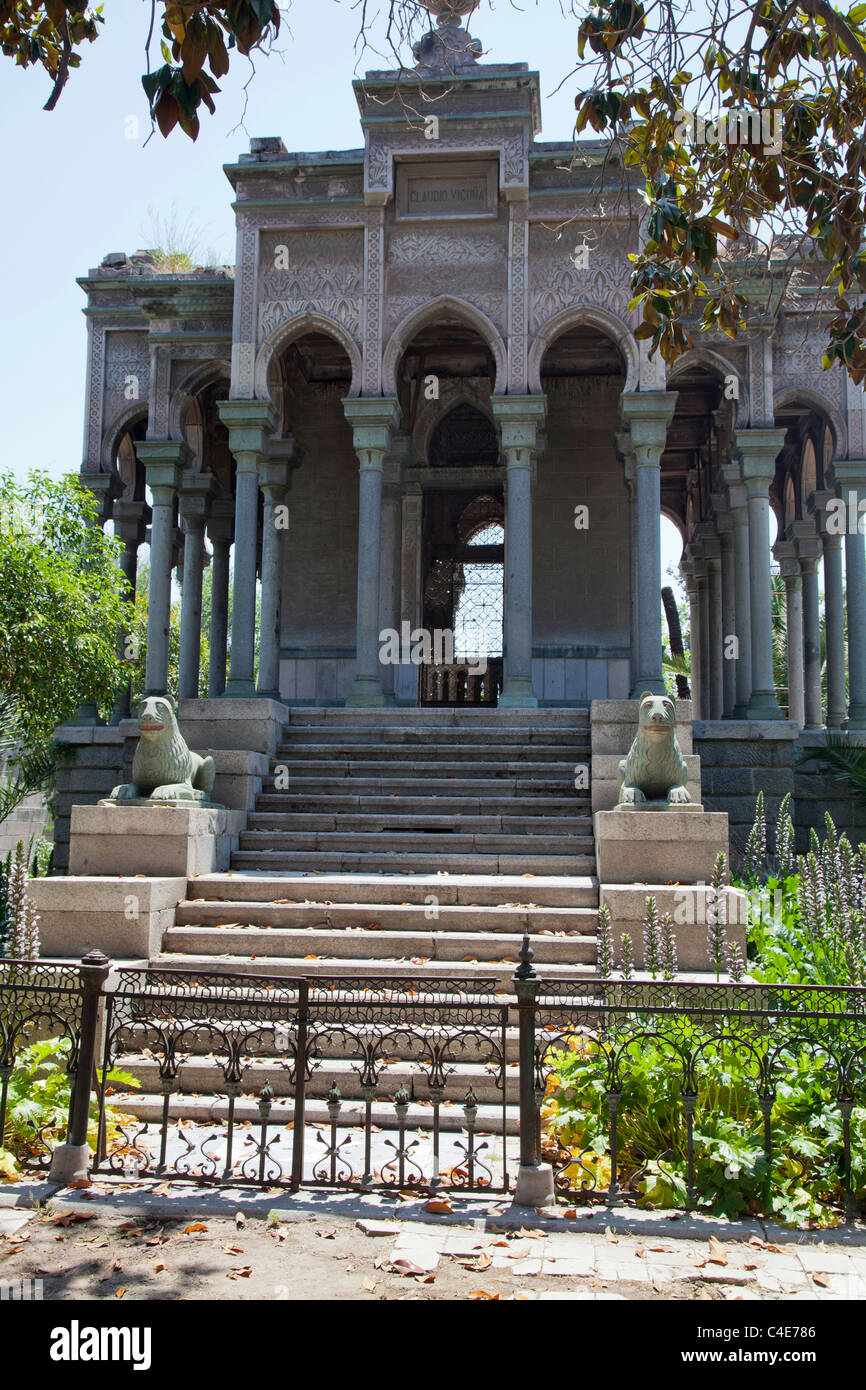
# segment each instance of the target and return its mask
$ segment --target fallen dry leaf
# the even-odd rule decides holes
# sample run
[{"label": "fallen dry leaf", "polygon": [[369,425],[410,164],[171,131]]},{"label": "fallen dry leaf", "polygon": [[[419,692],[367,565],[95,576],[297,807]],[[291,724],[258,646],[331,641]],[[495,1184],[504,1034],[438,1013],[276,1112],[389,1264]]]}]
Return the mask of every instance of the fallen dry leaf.
[{"label": "fallen dry leaf", "polygon": [[405,1276],[412,1276],[425,1275],[427,1271],[413,1262],[405,1258],[398,1258],[391,1262],[390,1268],[392,1272]]},{"label": "fallen dry leaf", "polygon": [[709,1249],[709,1259],[711,1263],[727,1266],[728,1258],[724,1245],[715,1236],[710,1236],[708,1241]]},{"label": "fallen dry leaf", "polygon": [[499,1301],[501,1296],[497,1293],[493,1293],[483,1290],[475,1290],[468,1294],[468,1298],[475,1300]]},{"label": "fallen dry leaf", "polygon": [[830,1281],[826,1274],[819,1272],[815,1272],[812,1276],[814,1284],[827,1288],[830,1287]]},{"label": "fallen dry leaf", "polygon": [[51,1224],[64,1227],[68,1227],[77,1222],[95,1219],[96,1213],[92,1212],[86,1212],[70,1210],[49,1219]]},{"label": "fallen dry leaf", "polygon": [[445,1214],[450,1213],[454,1210],[447,1199],[432,1199],[424,1204],[423,1210],[432,1213],[441,1213]]},{"label": "fallen dry leaf", "polygon": [[152,1265],[155,1272],[162,1272],[166,1270],[166,1264],[161,1261],[154,1261]]},{"label": "fallen dry leaf", "polygon": [[235,1215],[235,1224],[237,1228],[242,1228],[245,1224],[245,1217],[242,1211],[237,1211]]},{"label": "fallen dry leaf", "polygon": [[185,1227],[182,1233],[186,1235],[201,1232],[206,1232],[208,1228],[204,1223],[198,1222]]}]

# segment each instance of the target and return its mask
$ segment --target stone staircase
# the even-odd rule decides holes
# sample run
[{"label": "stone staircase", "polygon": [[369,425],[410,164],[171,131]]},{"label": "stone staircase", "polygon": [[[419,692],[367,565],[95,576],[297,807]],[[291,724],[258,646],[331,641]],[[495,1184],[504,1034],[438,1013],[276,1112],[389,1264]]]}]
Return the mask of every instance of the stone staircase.
[{"label": "stone staircase", "polygon": [[[547,978],[589,976],[595,970],[598,897],[589,792],[574,790],[575,766],[590,762],[588,717],[585,710],[503,711],[476,709],[369,710],[294,710],[229,872],[193,878],[154,965],[248,974],[342,976],[349,990],[407,975],[433,996],[456,980],[472,993],[508,995],[524,932],[529,932],[537,970]],[[310,1084],[310,1119],[325,1120],[327,1091],[335,1081],[357,1124],[361,1091],[350,1047],[328,1042]],[[191,1119],[224,1113],[225,1106],[204,1098],[221,1090],[217,1062],[203,1058],[185,1063],[171,1113]],[[501,1122],[501,1100],[481,1059],[467,1049],[452,1080],[464,1091],[471,1085],[479,1102],[479,1125]],[[429,1123],[418,1066],[398,1060],[382,1075],[382,1102],[404,1085],[412,1100],[409,1123]],[[156,1064],[134,1056],[120,1063],[139,1078],[144,1094],[127,1107],[145,1119],[157,1116]],[[244,1090],[255,1091],[257,1073],[271,1081],[281,1119],[292,1111],[280,1102],[281,1080],[264,1057],[253,1064]],[[377,1101],[377,1124],[390,1127],[394,1109]],[[508,1128],[515,1122],[516,1083],[508,1102]],[[248,1097],[237,1113],[255,1119],[254,1101]],[[516,1044],[508,1029],[508,1055]]]}]

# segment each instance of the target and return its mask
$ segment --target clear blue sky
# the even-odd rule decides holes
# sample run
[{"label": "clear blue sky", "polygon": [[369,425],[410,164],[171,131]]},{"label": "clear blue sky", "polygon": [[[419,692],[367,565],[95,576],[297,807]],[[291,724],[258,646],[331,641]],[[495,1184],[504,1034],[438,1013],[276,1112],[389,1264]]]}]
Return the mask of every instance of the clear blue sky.
[{"label": "clear blue sky", "polygon": [[[250,136],[281,135],[290,150],[354,147],[363,143],[350,81],[358,72],[393,65],[384,48],[382,22],[374,23],[370,49],[363,55],[357,45],[359,17],[353,0],[296,0],[288,7],[277,53],[257,57],[245,115],[243,87],[251,71],[247,61],[234,58],[232,73],[222,81],[216,116],[203,115],[201,134],[194,145],[177,129],[166,142],[158,133],[143,147],[150,126],[141,84],[149,9],[145,0],[106,0],[104,33],[85,53],[53,113],[41,111],[51,85],[41,69],[17,70],[6,58],[0,62],[0,138],[3,150],[5,279],[1,303],[5,363],[0,383],[0,466],[22,474],[37,466],[56,474],[78,471],[81,460],[84,402],[85,341],[84,296],[74,281],[112,250],[132,251],[148,243],[155,214],[193,223],[201,232],[201,246],[229,264],[235,258],[231,190],[221,168],[247,148]],[[541,72],[543,139],[570,139],[573,129],[575,80],[555,90],[576,64],[577,19],[564,17],[556,0],[483,0],[469,27],[484,42],[487,61],[526,61]],[[140,138],[128,139],[129,117],[138,117]],[[162,62],[155,42],[152,63]]]}]

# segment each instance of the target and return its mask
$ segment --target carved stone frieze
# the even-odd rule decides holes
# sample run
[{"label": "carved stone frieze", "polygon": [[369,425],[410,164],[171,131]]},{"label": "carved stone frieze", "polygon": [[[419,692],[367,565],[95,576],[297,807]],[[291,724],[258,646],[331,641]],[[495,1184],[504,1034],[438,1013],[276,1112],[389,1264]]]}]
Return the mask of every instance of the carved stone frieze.
[{"label": "carved stone frieze", "polygon": [[470,231],[456,227],[425,231],[416,228],[394,231],[388,244],[386,274],[386,336],[415,308],[445,293],[468,300],[493,320],[500,333],[505,333],[507,278],[505,251],[505,227],[499,226],[483,231]]},{"label": "carved stone frieze", "polygon": [[625,227],[612,227],[602,231],[580,220],[567,227],[559,238],[550,227],[534,224],[529,227],[529,325],[535,333],[555,315],[572,306],[588,303],[605,309],[628,321],[629,283],[628,241]]},{"label": "carved stone frieze", "polygon": [[149,393],[150,363],[147,331],[109,330],[106,335],[104,374],[104,404],[106,421],[110,421],[122,411],[139,401],[147,405]]},{"label": "carved stone frieze", "polygon": [[259,257],[258,339],[260,344],[281,324],[298,315],[312,311],[324,314],[342,324],[356,341],[360,342],[363,282],[363,232],[341,229],[337,230],[268,232],[262,236]]}]

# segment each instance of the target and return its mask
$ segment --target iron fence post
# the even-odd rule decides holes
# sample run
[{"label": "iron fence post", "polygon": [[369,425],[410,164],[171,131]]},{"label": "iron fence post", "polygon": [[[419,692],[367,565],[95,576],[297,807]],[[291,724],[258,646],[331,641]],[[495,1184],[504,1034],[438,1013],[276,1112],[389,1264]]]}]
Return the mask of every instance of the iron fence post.
[{"label": "iron fence post", "polygon": [[515,1205],[541,1207],[554,1202],[554,1174],[551,1166],[541,1162],[539,1107],[536,1095],[536,1049],[535,1042],[538,978],[532,964],[533,954],[529,941],[529,935],[525,933],[513,982],[517,1000],[519,1036],[519,1124],[520,1162],[513,1200]]},{"label": "iron fence post", "polygon": [[67,1141],[53,1150],[48,1180],[66,1186],[75,1181],[86,1181],[89,1176],[89,1152],[87,1138],[100,1002],[104,985],[111,967],[110,961],[100,950],[93,950],[82,958],[80,965],[81,1006],[76,1066],[74,1071],[67,1137]]}]

